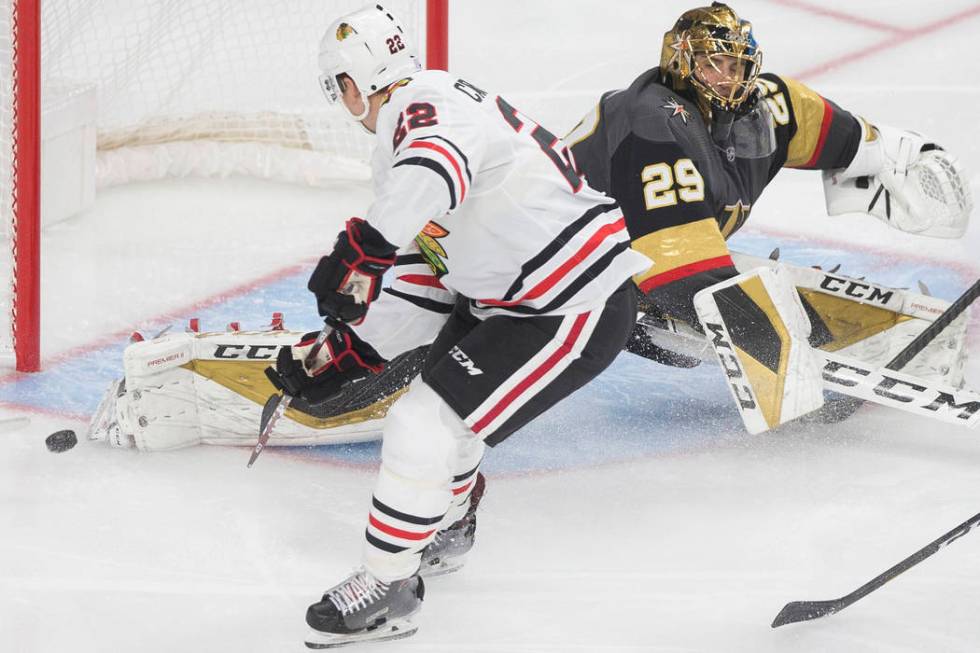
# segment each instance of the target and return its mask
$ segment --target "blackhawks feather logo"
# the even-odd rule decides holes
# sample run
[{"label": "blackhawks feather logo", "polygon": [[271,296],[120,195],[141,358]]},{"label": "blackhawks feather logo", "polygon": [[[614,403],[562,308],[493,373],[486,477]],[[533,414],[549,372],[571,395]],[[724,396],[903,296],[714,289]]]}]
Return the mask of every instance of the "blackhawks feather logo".
[{"label": "blackhawks feather logo", "polygon": [[448,258],[447,252],[437,240],[446,237],[450,232],[431,220],[416,237],[415,240],[423,256],[437,277],[447,274],[448,270],[442,259]]},{"label": "blackhawks feather logo", "polygon": [[336,31],[336,41],[342,41],[352,35],[357,33],[353,27],[347,23],[341,23],[338,27]]}]

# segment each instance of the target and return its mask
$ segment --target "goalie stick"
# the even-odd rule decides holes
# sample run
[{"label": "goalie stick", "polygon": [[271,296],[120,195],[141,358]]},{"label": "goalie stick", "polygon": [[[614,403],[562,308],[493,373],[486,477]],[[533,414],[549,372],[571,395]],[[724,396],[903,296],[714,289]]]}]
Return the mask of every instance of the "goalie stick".
[{"label": "goalie stick", "polygon": [[[771,625],[772,629],[790,623],[812,620],[834,614],[844,609],[966,534],[980,523],[980,512],[961,524],[845,596],[831,600],[805,601],[793,601],[786,604],[777,615]],[[911,342],[886,365],[886,369],[895,370],[903,367],[956,318],[980,295],[980,278],[956,300],[941,316]]]}]

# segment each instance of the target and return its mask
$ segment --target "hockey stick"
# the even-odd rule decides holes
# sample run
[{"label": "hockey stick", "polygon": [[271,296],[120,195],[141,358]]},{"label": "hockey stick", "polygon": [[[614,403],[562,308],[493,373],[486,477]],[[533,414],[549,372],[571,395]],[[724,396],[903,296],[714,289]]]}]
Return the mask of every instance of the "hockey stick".
[{"label": "hockey stick", "polygon": [[[294,397],[284,392],[280,395],[271,395],[263,407],[260,423],[259,437],[246,467],[251,468],[266,445],[272,433],[274,426],[283,415]],[[307,355],[304,361],[304,365],[313,360],[320,351],[334,327],[334,320],[328,318]]]},{"label": "hockey stick", "polygon": [[[931,543],[852,592],[838,599],[819,601],[795,601],[785,604],[770,626],[775,628],[785,624],[810,620],[831,615],[847,607],[967,533],[975,526],[980,524],[980,514],[977,514]],[[980,278],[975,283],[956,299],[943,314],[924,330],[884,367],[889,370],[900,370],[920,352],[947,326],[960,315],[980,294]]]},{"label": "hockey stick", "polygon": [[963,536],[980,523],[980,514],[977,514],[889,569],[847,595],[834,600],[812,601],[794,601],[785,605],[772,622],[771,627],[776,628],[785,624],[811,620],[837,613],[924,560],[946,546]]},{"label": "hockey stick", "polygon": [[980,278],[962,294],[932,323],[894,357],[884,368],[891,370],[900,370],[928,345],[939,333],[964,312],[969,306],[980,294]]}]

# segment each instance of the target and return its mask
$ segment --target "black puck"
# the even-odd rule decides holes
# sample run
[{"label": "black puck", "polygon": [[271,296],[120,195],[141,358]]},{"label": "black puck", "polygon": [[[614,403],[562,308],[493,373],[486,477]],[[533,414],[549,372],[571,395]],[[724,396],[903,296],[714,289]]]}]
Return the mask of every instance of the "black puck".
[{"label": "black puck", "polygon": [[72,430],[59,430],[48,436],[45,441],[47,448],[51,451],[57,453],[63,452],[72,449],[77,443],[76,433]]}]

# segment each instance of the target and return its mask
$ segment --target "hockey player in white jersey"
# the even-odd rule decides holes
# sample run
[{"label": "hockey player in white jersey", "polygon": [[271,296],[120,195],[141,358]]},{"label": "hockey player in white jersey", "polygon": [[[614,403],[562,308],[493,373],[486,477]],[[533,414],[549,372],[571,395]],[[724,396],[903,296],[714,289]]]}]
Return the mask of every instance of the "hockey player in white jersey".
[{"label": "hockey player in white jersey", "polygon": [[[362,567],[331,589],[307,612],[311,649],[406,636],[416,631],[410,619],[423,602],[423,582],[418,573],[423,550],[468,511],[484,452],[590,380],[611,363],[626,341],[636,317],[630,277],[650,267],[650,260],[631,249],[621,210],[612,200],[585,185],[562,142],[499,97],[442,71],[421,71],[412,44],[397,20],[381,6],[372,6],[337,20],[325,33],[320,48],[321,83],[330,102],[339,103],[379,139],[372,159],[375,199],[364,219],[351,218],[309,280],[321,313],[334,327],[321,353],[306,361],[313,339],[281,350],[273,378],[288,393],[310,400],[330,396],[342,386],[379,370],[387,357],[432,341],[422,372],[389,412],[383,433],[382,462],[368,518]],[[399,258],[394,290],[379,300],[381,277]]]}]

